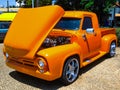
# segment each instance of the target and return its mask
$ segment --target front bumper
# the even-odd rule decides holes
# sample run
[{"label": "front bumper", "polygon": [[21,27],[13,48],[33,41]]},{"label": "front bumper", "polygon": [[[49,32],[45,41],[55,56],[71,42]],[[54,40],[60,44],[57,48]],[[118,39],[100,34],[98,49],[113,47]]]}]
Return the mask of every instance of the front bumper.
[{"label": "front bumper", "polygon": [[48,71],[44,73],[40,73],[38,68],[39,67],[25,64],[23,64],[10,60],[6,60],[6,65],[10,67],[11,68],[15,69],[17,71],[30,75],[44,80],[51,81],[56,79],[58,77],[56,77]]}]

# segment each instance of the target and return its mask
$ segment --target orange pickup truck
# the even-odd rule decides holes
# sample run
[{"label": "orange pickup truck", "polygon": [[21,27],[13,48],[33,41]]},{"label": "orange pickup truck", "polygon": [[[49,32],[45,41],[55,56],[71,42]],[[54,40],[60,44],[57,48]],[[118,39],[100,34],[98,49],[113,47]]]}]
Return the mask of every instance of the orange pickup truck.
[{"label": "orange pickup truck", "polygon": [[99,28],[98,20],[95,14],[91,12],[77,11],[67,11],[65,12],[60,6],[54,5],[56,6],[48,6],[35,8],[25,9],[21,8],[18,12],[13,21],[5,38],[4,42],[4,46],[3,50],[6,61],[7,66],[8,66],[14,69],[19,72],[20,72],[36,77],[46,80],[51,81],[59,78],[67,85],[72,83],[78,78],[80,69],[85,66],[91,63],[106,54],[110,57],[114,56],[116,52],[115,53],[117,39],[114,28]]}]

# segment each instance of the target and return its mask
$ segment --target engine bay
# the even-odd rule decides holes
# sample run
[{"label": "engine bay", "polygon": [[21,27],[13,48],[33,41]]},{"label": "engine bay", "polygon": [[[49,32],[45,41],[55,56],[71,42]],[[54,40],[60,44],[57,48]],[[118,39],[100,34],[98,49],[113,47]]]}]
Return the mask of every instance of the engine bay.
[{"label": "engine bay", "polygon": [[48,36],[44,41],[41,47],[43,48],[47,48],[56,46],[61,45],[70,44],[71,42],[71,38],[68,36]]}]

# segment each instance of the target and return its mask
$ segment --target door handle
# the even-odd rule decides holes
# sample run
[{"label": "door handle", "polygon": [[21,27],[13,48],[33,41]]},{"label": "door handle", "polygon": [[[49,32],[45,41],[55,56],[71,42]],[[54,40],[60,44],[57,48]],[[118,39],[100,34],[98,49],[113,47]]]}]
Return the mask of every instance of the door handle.
[{"label": "door handle", "polygon": [[82,34],[83,41],[84,40],[86,40],[86,34]]},{"label": "door handle", "polygon": [[94,32],[94,36],[97,36],[97,34],[98,33]]}]

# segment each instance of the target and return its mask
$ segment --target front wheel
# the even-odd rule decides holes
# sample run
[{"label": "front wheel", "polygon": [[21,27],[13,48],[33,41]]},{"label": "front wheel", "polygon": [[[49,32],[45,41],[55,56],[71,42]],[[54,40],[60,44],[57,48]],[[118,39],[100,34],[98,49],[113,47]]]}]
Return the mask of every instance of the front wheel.
[{"label": "front wheel", "polygon": [[116,52],[116,43],[114,42],[112,42],[110,46],[110,51],[109,49],[108,57],[112,57],[115,56]]},{"label": "front wheel", "polygon": [[75,57],[72,57],[68,59],[64,66],[64,67],[61,79],[64,84],[67,85],[71,84],[72,83],[78,78],[80,66],[79,68],[79,59]]}]

